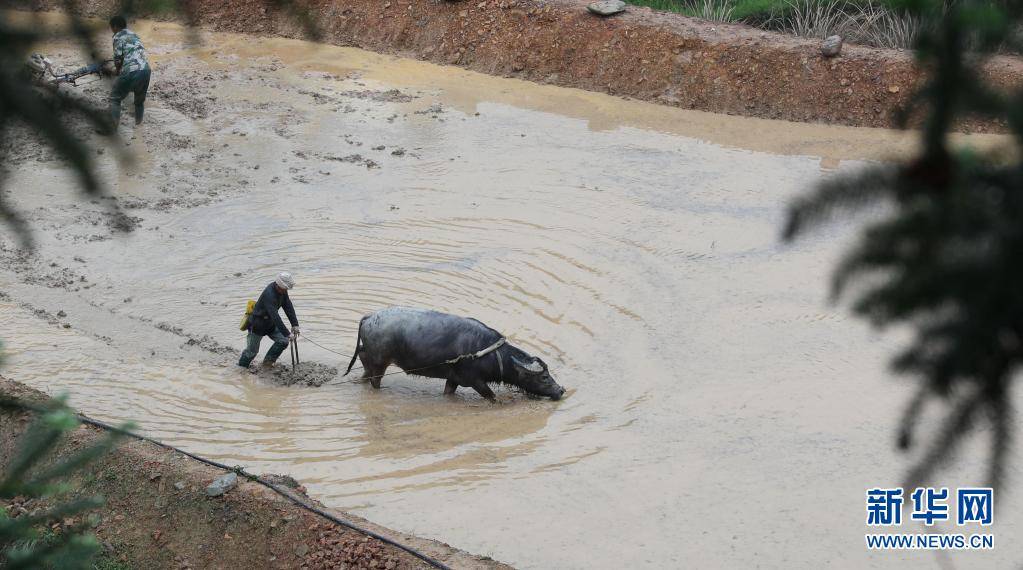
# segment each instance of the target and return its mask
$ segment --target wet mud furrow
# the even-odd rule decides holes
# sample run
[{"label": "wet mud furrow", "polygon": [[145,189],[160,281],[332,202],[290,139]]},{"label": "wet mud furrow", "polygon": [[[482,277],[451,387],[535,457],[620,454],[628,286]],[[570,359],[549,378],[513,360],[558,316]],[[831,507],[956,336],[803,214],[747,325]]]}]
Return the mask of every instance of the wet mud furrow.
[{"label": "wet mud furrow", "polygon": [[[398,54],[487,73],[629,97],[682,108],[755,117],[876,127],[895,127],[894,114],[923,82],[924,73],[914,65],[911,52],[846,45],[841,58],[822,58],[819,42],[727,23],[709,22],[636,6],[613,18],[600,19],[585,10],[590,0],[491,0],[480,2],[455,2],[431,0],[306,0],[300,3],[326,42]],[[285,13],[267,9],[263,2],[189,0],[186,4],[203,27],[225,31],[304,37],[308,29]],[[1023,81],[1023,66],[1017,58],[996,58],[985,68],[993,84],[1011,88]],[[79,0],[76,4],[83,13],[103,17],[118,9],[115,0]],[[959,127],[970,132],[1003,131],[1006,126],[983,119],[969,119]],[[22,4],[37,8],[60,8],[64,3],[34,0]]]},{"label": "wet mud furrow", "polygon": [[[909,388],[891,381],[884,364],[898,338],[869,332],[826,301],[826,274],[849,239],[850,224],[789,248],[777,240],[786,203],[815,181],[912,148],[906,133],[727,117],[486,75],[347,48],[228,33],[206,34],[198,47],[173,23],[139,22],[155,71],[144,125],[122,125],[122,140],[111,146],[81,125],[107,186],[104,197],[82,201],[74,192],[74,177],[49,148],[22,131],[5,133],[6,199],[36,227],[37,255],[19,252],[10,233],[0,233],[0,307],[6,324],[4,375],[54,395],[68,390],[72,403],[100,420],[135,420],[148,435],[254,472],[291,474],[318,500],[410,534],[433,538],[522,568],[823,567],[841,550],[849,567],[932,567],[934,559],[864,550],[860,542],[864,488],[899,480],[906,459],[887,444]],[[568,393],[561,401],[535,400],[504,386],[493,405],[466,389],[445,397],[441,380],[393,375],[377,390],[338,375],[354,349],[360,316],[389,305],[419,306],[477,318],[545,361]],[[282,269],[298,280],[293,296],[304,336],[301,354],[315,381],[297,381],[287,368],[258,376],[234,365],[245,338],[238,326],[245,305]],[[999,568],[1023,557],[1017,544],[968,558],[970,568]],[[1004,494],[998,533],[1018,535],[1020,497]],[[984,455],[969,441],[948,481],[966,481]],[[81,64],[74,46],[55,43],[44,48],[62,69]],[[82,87],[82,95],[101,102],[108,86],[99,82]],[[999,144],[997,135],[960,138],[973,146]]]}]

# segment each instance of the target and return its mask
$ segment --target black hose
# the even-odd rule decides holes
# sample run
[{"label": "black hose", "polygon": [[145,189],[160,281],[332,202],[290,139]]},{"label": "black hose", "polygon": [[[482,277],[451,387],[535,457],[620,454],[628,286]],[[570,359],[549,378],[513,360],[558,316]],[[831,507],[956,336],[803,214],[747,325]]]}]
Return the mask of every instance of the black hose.
[{"label": "black hose", "polygon": [[[376,539],[404,551],[434,567],[443,570],[453,570],[447,565],[415,549],[372,531],[361,527],[314,506],[307,504],[292,493],[283,489],[259,476],[249,473],[239,466],[232,467],[214,460],[208,459],[160,441],[76,413],[76,417],[80,422],[108,431],[151,443],[165,449],[177,452],[205,464],[235,473],[268,488],[298,506],[330,521]],[[6,397],[0,397],[0,404],[8,405],[37,413],[45,413],[51,410]]]}]

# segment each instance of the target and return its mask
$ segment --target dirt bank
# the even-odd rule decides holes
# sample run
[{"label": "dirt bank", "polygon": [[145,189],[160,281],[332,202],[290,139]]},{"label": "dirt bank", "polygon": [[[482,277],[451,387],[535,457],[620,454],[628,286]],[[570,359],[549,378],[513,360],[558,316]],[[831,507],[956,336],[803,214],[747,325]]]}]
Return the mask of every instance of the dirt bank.
[{"label": "dirt bank", "polygon": [[[757,117],[875,127],[892,127],[892,113],[904,103],[923,77],[907,52],[848,45],[840,58],[821,58],[817,41],[770,33],[745,26],[707,22],[633,6],[625,14],[602,20],[584,10],[589,0],[486,0],[479,2],[439,2],[435,0],[305,0],[328,42],[419,58],[488,73],[603,92],[697,110]],[[250,0],[188,0],[200,23],[212,29],[302,37],[302,27]],[[1000,86],[1018,85],[1023,77],[1023,64],[1017,57],[993,59],[986,72]],[[83,13],[105,17],[121,3],[111,0],[79,0]],[[987,121],[970,121],[960,126],[967,132],[1002,131],[1005,126]],[[38,0],[24,4],[44,10],[60,3]]]},{"label": "dirt bank", "polygon": [[[311,569],[348,568],[410,569],[431,567],[407,553],[361,533],[339,526],[295,505],[256,483],[242,483],[221,497],[209,498],[204,488],[224,472],[149,443],[135,440],[122,443],[117,450],[77,475],[73,495],[102,495],[107,504],[96,512],[101,520],[95,532],[108,553],[136,568],[306,568]],[[509,568],[502,564],[470,555],[439,543],[396,533],[349,514],[334,512],[338,516],[417,549],[455,568],[491,569]],[[0,415],[0,472],[10,459],[31,415],[1,410]],[[83,425],[60,449],[58,456],[62,458],[103,436],[100,430]],[[19,383],[0,377],[0,395],[40,403],[46,396]],[[18,499],[4,504],[14,516],[42,506],[36,502]],[[300,485],[294,493],[310,504],[323,507],[305,496]],[[78,521],[68,519],[57,523],[72,526]]]},{"label": "dirt bank", "polygon": [[[833,233],[788,249],[777,244],[786,202],[818,180],[906,150],[908,133],[714,115],[331,46],[274,37],[203,33],[204,45],[190,49],[179,25],[138,21],[157,72],[143,125],[134,129],[127,105],[121,140],[111,144],[86,131],[110,192],[95,203],[74,198],[74,179],[48,146],[14,128],[0,142],[10,157],[4,185],[11,204],[37,227],[38,255],[27,259],[0,235],[0,313],[5,316],[3,373],[50,394],[69,393],[74,406],[103,421],[134,420],[158,439],[256,473],[290,473],[320,502],[407,533],[439,540],[525,568],[827,567],[933,568],[931,556],[867,550],[855,537],[863,531],[863,488],[902,478],[908,461],[888,445],[911,387],[890,380],[885,363],[897,347],[826,304],[826,277],[849,233]],[[384,306],[413,304],[479,318],[545,361],[572,394],[558,403],[500,393],[497,406],[463,391],[445,398],[442,382],[393,374],[379,390],[342,376],[319,387],[285,386],[235,366],[246,338],[237,325],[246,304],[282,269],[299,279],[293,298],[303,329],[302,362],[345,368],[363,315]],[[1006,568],[1023,558],[1020,544],[1009,542],[992,551],[948,553],[956,567]],[[950,484],[973,481],[987,455],[979,439],[942,478]],[[995,533],[1020,536],[1023,493],[1005,492]],[[82,65],[79,50],[64,41],[39,46],[62,70]],[[109,201],[137,220],[130,235],[110,224]],[[101,105],[110,85],[99,80],[76,90]],[[138,490],[154,484],[141,475],[124,476]],[[135,159],[131,165],[114,160],[122,149]]]}]

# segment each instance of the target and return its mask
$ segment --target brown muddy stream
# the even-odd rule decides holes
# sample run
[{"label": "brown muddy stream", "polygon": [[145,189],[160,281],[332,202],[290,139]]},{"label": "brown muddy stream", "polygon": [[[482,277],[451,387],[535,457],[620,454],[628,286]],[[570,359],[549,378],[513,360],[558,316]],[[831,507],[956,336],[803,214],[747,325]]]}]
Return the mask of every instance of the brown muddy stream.
[{"label": "brown muddy stream", "polygon": [[[137,26],[154,59],[154,83],[145,126],[121,128],[132,164],[118,162],[114,149],[96,155],[110,192],[139,226],[130,234],[110,234],[102,199],[80,205],[72,196],[73,180],[48,149],[21,140],[7,183],[15,203],[39,227],[40,260],[28,262],[5,250],[0,276],[8,362],[1,373],[53,394],[68,391],[74,404],[99,419],[135,421],[148,435],[257,472],[290,472],[325,504],[525,568],[933,567],[948,561],[970,568],[1000,568],[1021,561],[1018,467],[999,505],[995,552],[951,554],[870,552],[863,546],[865,488],[898,483],[909,462],[893,450],[895,426],[910,387],[886,374],[885,363],[899,335],[880,335],[826,303],[826,277],[851,233],[841,224],[791,247],[778,241],[787,200],[826,176],[907,150],[910,140],[901,133],[715,116],[488,76],[350,49],[232,35],[207,36],[201,47],[189,46],[175,25]],[[350,355],[360,315],[393,304],[421,306],[478,318],[545,360],[569,394],[562,401],[532,400],[502,388],[496,406],[465,390],[445,398],[441,380],[388,376],[379,391],[340,378],[320,388],[276,387],[233,365],[244,338],[236,328],[244,305],[281,269],[298,278],[293,297],[305,335],[332,350]],[[981,483],[983,454],[977,445],[943,476],[946,487]],[[304,342],[303,359],[344,368],[347,359]],[[50,54],[67,68],[80,61],[70,46],[54,44]],[[100,98],[106,88],[99,82],[84,91]],[[997,139],[972,137],[971,144],[997,144]]]}]

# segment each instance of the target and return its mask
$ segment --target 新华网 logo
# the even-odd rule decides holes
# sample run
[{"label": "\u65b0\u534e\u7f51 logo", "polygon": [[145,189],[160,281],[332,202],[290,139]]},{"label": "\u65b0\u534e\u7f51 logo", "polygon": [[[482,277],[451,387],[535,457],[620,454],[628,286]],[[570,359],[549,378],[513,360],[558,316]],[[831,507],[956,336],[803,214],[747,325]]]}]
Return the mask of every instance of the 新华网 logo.
[{"label": "\u65b0\u534e\u7f51 logo", "polygon": [[[866,490],[866,524],[871,527],[898,527],[902,525],[904,508],[911,507],[908,517],[911,522],[919,522],[929,528],[936,523],[955,521],[956,527],[987,527],[993,524],[994,497],[993,488],[964,487],[956,489],[954,497],[948,488],[920,487],[905,495],[902,487],[890,488],[874,488]],[[992,534],[938,533],[902,533],[896,534],[866,534],[867,548],[876,549],[950,549],[961,550],[994,548],[994,538]]]}]

